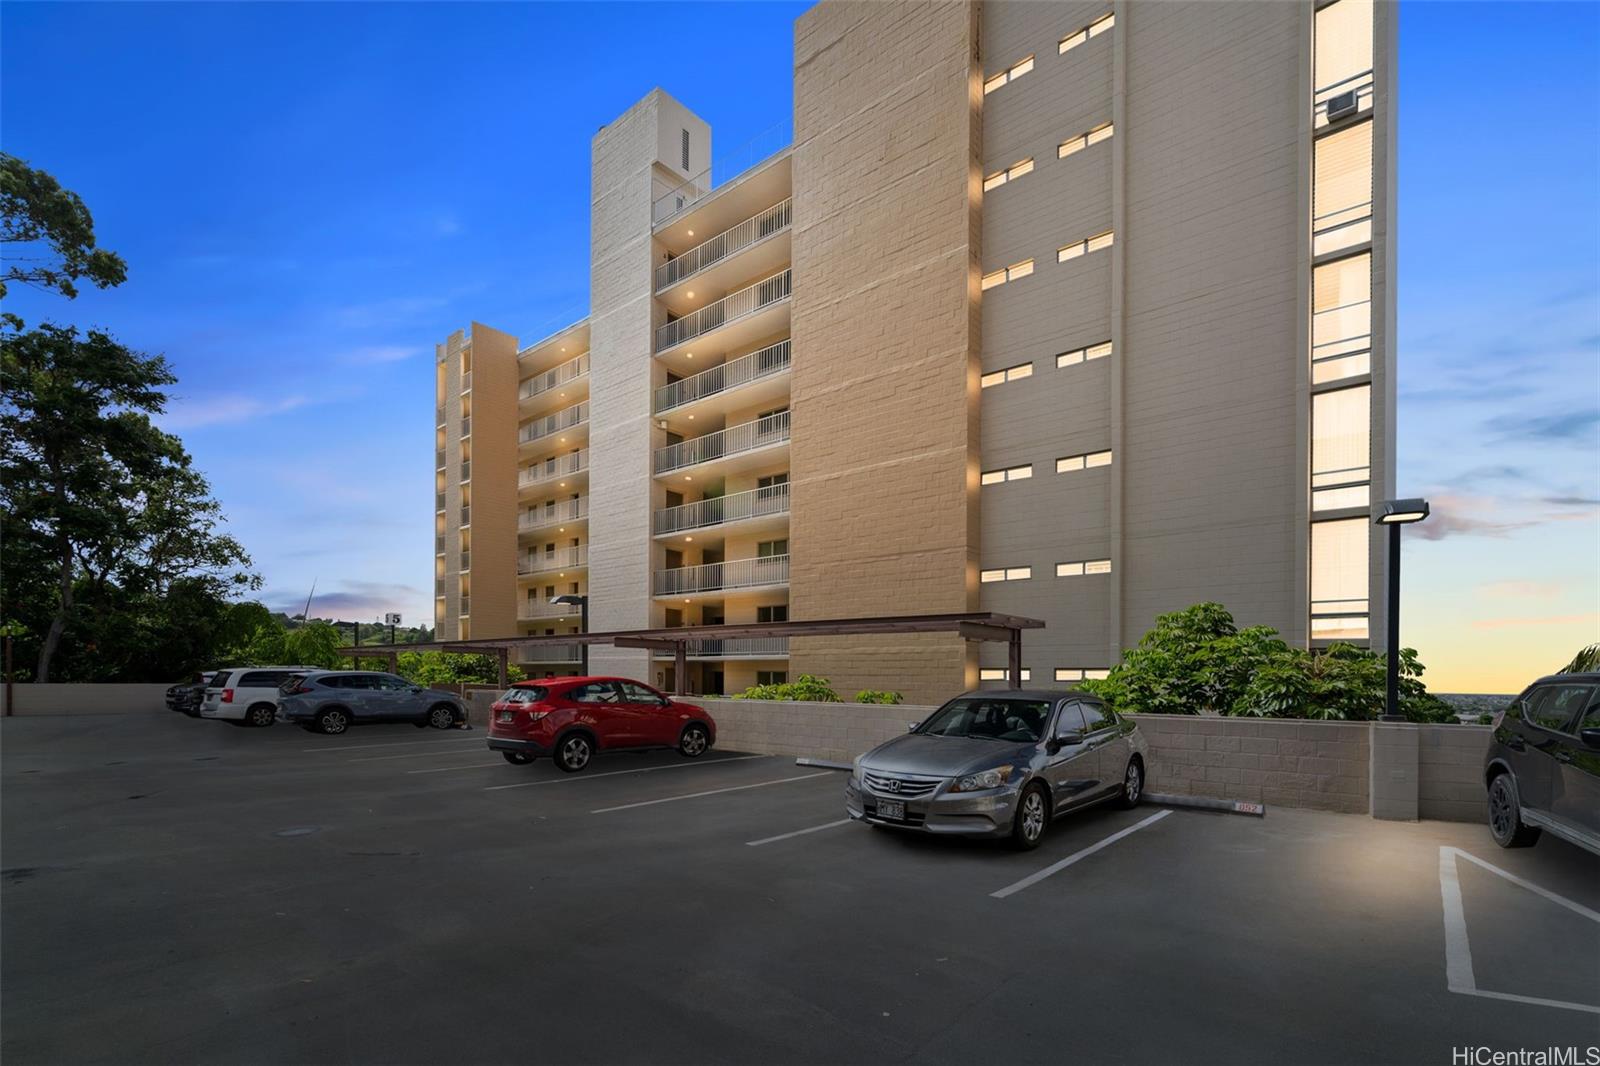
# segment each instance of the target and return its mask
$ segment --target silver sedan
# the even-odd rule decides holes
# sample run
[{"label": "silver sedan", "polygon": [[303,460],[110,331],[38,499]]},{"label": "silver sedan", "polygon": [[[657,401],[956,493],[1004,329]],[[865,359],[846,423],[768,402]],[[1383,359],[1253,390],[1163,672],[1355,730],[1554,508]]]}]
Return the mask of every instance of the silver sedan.
[{"label": "silver sedan", "polygon": [[849,817],[871,824],[934,833],[1010,837],[1019,848],[1036,847],[1053,817],[1103,801],[1130,808],[1138,803],[1145,778],[1147,746],[1135,723],[1120,717],[1095,696],[1080,692],[1020,691],[971,692],[951,700],[904,736],[885,742],[856,759],[845,797]]}]

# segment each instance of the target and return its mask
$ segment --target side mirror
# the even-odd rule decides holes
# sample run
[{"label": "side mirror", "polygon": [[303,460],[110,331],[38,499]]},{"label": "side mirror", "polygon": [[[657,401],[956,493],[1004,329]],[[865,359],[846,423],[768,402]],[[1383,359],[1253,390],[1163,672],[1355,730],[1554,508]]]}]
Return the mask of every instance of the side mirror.
[{"label": "side mirror", "polygon": [[1068,731],[1059,734],[1051,740],[1047,746],[1048,750],[1053,754],[1057,752],[1062,748],[1083,744],[1083,734],[1079,731]]},{"label": "side mirror", "polygon": [[411,686],[410,691],[414,694],[419,694],[424,690],[419,686]]},{"label": "side mirror", "polygon": [[919,722],[907,722],[907,733],[914,733],[920,724]]},{"label": "side mirror", "polygon": [[1591,748],[1600,749],[1600,728],[1583,728],[1580,733],[1580,737],[1585,745]]}]

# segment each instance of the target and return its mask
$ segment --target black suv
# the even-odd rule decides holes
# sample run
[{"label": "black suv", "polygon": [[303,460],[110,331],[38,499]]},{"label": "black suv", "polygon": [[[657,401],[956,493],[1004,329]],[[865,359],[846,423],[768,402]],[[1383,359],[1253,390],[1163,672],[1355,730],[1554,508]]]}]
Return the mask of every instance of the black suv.
[{"label": "black suv", "polygon": [[1600,855],[1600,673],[1551,675],[1535,682],[1494,719],[1493,732],[1485,762],[1484,778],[1488,793],[1489,823],[1494,840],[1503,848],[1535,844],[1543,829]]}]

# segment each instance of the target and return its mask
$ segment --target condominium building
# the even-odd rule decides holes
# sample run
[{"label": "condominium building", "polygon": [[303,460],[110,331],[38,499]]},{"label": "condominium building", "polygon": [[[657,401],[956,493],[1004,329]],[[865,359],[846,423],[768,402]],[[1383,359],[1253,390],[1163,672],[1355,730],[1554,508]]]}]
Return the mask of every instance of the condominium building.
[{"label": "condominium building", "polygon": [[[923,701],[1000,678],[1006,650],[944,634],[716,641],[717,624],[983,610],[1042,618],[1022,649],[1029,681],[1069,683],[1105,670],[1164,612],[1211,599],[1303,646],[1382,640],[1386,572],[1369,505],[1394,493],[1394,7],[1372,2],[823,2],[796,22],[792,142],[771,153],[714,153],[710,126],[659,89],[599,131],[592,144],[590,315],[546,338],[517,338],[476,322],[437,347],[436,623],[442,640],[576,632],[578,608],[550,602],[566,592],[587,596],[592,630],[713,627],[691,647],[687,679],[644,649],[594,647],[590,668],[711,693],[812,672],[844,691],[886,687]],[[575,671],[577,648],[531,649],[521,657],[535,673]]]}]

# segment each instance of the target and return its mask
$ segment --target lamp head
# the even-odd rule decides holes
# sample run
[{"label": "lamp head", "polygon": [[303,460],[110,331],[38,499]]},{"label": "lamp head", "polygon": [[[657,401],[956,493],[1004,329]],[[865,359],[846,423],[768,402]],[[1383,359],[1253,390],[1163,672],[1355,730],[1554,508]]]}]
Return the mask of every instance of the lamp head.
[{"label": "lamp head", "polygon": [[1420,498],[1411,498],[1384,501],[1380,506],[1375,520],[1377,524],[1393,525],[1420,522],[1429,516],[1430,508],[1427,500]]}]

